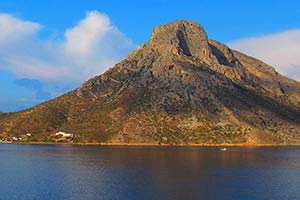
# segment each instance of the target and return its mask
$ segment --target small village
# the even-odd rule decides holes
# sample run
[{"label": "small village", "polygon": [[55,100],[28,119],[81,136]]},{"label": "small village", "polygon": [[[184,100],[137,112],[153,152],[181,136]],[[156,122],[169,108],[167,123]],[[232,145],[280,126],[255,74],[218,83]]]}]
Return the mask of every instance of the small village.
[{"label": "small village", "polygon": [[[4,144],[19,143],[34,142],[34,134],[30,133],[26,133],[26,134],[16,136],[12,136],[5,134],[0,134],[0,144]],[[58,143],[69,142],[73,141],[74,137],[74,134],[72,133],[68,133],[60,131],[52,134],[51,134],[47,137],[50,143],[51,142]]]}]

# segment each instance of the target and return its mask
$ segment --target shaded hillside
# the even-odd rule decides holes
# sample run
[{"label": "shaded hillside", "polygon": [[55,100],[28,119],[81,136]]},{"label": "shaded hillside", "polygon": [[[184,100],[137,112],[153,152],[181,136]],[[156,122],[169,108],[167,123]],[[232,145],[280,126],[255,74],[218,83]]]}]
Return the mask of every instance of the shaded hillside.
[{"label": "shaded hillside", "polygon": [[0,120],[6,117],[8,114],[4,113],[1,113],[0,111]]},{"label": "shaded hillside", "polygon": [[21,112],[12,114],[0,120],[0,132],[9,135],[21,135],[29,132],[34,134],[34,140],[43,141],[49,141],[49,135],[57,131],[71,132],[75,134],[74,142],[140,143],[156,144],[161,143],[171,144],[238,143],[260,144],[267,143],[300,143],[300,83],[282,76],[270,66],[256,59],[235,51],[220,43],[212,40],[208,40],[205,31],[199,24],[189,21],[176,21],[155,28],[148,43],[142,46],[105,73],[86,82],[79,88],[58,98]]}]

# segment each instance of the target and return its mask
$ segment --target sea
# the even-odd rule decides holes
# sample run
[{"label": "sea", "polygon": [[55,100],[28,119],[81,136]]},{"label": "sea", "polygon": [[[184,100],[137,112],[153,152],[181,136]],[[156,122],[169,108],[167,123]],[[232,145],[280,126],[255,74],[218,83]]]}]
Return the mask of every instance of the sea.
[{"label": "sea", "polygon": [[101,146],[41,145],[24,145],[2,144],[0,148],[0,200],[142,200],[208,200],[212,199],[229,200],[292,200],[300,199],[300,147],[227,147],[223,150],[219,147],[155,147]]}]

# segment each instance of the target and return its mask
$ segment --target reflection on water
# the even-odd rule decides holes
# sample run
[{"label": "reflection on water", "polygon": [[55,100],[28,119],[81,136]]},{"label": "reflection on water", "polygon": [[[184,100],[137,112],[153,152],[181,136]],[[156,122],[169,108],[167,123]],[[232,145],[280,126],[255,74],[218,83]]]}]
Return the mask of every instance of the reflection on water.
[{"label": "reflection on water", "polygon": [[26,200],[41,199],[46,200],[55,199],[94,200],[119,199],[123,200],[160,199],[180,200],[185,199],[275,199],[300,199],[300,147],[290,147],[230,148],[226,151],[222,151],[217,147],[186,148],[148,147],[96,147],[62,146],[6,145],[0,145],[0,200]]}]

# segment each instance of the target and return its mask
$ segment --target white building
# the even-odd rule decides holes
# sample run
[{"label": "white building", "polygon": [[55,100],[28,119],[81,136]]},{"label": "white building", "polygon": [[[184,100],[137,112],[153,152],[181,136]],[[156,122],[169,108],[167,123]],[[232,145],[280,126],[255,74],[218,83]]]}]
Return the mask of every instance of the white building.
[{"label": "white building", "polygon": [[20,138],[16,137],[12,137],[12,140],[15,141],[22,141],[22,138],[18,137]]},{"label": "white building", "polygon": [[70,133],[61,132],[57,132],[56,135],[61,135],[63,137],[69,138],[73,138],[74,134]]}]

